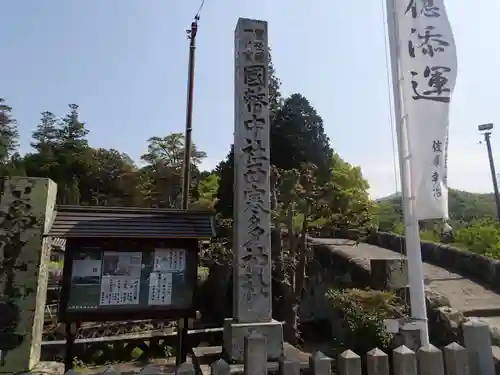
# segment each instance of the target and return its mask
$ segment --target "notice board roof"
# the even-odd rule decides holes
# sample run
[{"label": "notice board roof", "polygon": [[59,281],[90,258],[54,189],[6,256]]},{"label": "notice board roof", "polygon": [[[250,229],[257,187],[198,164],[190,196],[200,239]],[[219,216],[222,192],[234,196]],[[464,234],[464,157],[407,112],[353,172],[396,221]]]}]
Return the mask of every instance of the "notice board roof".
[{"label": "notice board roof", "polygon": [[46,235],[61,238],[80,238],[84,237],[103,238],[115,237],[124,238],[155,238],[159,239],[176,238],[209,239],[215,235],[213,216],[212,212],[206,211],[124,207],[81,206],[58,206],[50,228]]}]

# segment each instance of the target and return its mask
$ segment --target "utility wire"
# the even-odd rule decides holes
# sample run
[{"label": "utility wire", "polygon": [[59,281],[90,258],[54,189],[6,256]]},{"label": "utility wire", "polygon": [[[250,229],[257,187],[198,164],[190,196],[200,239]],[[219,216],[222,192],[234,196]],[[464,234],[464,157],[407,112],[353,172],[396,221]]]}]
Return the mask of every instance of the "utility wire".
[{"label": "utility wire", "polygon": [[205,2],[205,0],[202,0],[199,8],[194,18],[196,19],[194,20],[199,20],[200,18],[200,14]]},{"label": "utility wire", "polygon": [[395,132],[395,126],[398,126],[398,124],[395,125],[394,110],[393,101],[391,100],[393,95],[392,91],[391,80],[390,63],[388,58],[389,52],[388,39],[387,41],[388,30],[386,22],[387,16],[386,18],[385,0],[381,0],[381,8],[383,17],[384,31],[385,64],[386,66],[387,88],[389,103],[390,112],[389,113],[389,120],[391,128],[392,151],[393,155],[393,166],[394,178],[396,193],[398,192],[398,182],[397,171],[398,165],[397,161],[398,155],[396,148]]}]

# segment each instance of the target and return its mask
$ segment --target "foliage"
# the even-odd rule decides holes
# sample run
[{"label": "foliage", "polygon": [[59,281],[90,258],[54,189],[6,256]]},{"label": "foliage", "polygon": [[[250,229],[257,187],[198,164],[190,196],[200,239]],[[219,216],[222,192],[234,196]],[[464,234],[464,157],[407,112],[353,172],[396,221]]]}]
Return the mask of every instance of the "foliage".
[{"label": "foliage", "polygon": [[322,119],[306,98],[300,94],[293,94],[285,100],[283,104],[277,112],[274,120],[271,126],[270,138],[271,146],[271,163],[278,168],[285,170],[295,169],[300,168],[300,164],[307,163],[314,164],[318,169],[321,177],[327,177],[331,166],[332,152],[328,138],[324,131]]},{"label": "foliage", "polygon": [[481,220],[475,221],[466,227],[459,229],[454,236],[454,241],[465,246],[470,251],[496,259],[500,259],[500,225],[497,221],[491,220]]},{"label": "foliage", "polygon": [[219,178],[219,184],[217,192],[217,202],[215,206],[216,211],[223,217],[228,218],[232,217],[233,213],[234,176],[234,145],[231,145],[230,150],[226,158],[217,165],[215,172]]},{"label": "foliage", "polygon": [[480,194],[467,192],[458,190],[450,189],[449,194],[449,205],[450,217],[456,224],[460,223],[470,223],[476,220],[480,220],[486,218],[495,218],[496,210],[494,195],[492,194]]},{"label": "foliage", "polygon": [[373,222],[373,215],[374,207],[368,193],[369,185],[367,181],[363,178],[360,168],[353,166],[345,161],[335,152],[332,158],[332,163],[330,180],[331,184],[331,190],[327,200],[327,205],[329,209],[327,224],[334,227],[341,228],[367,228],[372,226]]},{"label": "foliage", "polygon": [[[10,160],[4,170],[9,175],[15,174],[50,178],[58,184],[58,203],[67,204],[160,207],[179,207],[182,188],[182,173],[184,153],[184,134],[174,133],[161,137],[151,137],[148,141],[148,149],[141,159],[147,164],[140,169],[129,156],[115,149],[92,148],[88,143],[87,136],[89,132],[79,117],[78,106],[71,103],[67,115],[61,119],[51,112],[44,111],[30,141],[33,151],[22,157],[15,153],[10,156]],[[190,191],[192,205],[200,198],[196,206],[202,208],[212,208],[215,201],[212,197],[217,189],[218,179],[207,173],[201,173],[197,167],[207,154],[199,149],[193,143],[191,169],[192,185]],[[2,113],[3,119],[7,118],[11,108],[5,107]]]},{"label": "foliage", "polygon": [[[499,226],[495,219],[496,208],[493,194],[478,194],[450,189],[449,194],[449,212],[450,218],[449,222],[453,229],[453,237],[450,242],[453,246],[500,260],[500,235]],[[375,217],[380,231],[392,232],[404,235],[404,228],[402,222],[402,215],[401,199],[398,195],[377,201],[375,208]],[[422,240],[434,242],[441,242],[441,234],[442,222],[437,220],[427,220],[420,223],[420,235]]]},{"label": "foliage", "polygon": [[0,98],[0,167],[2,171],[2,175],[8,174],[9,166],[9,162],[14,155],[14,153],[18,145],[18,141],[19,135],[17,122],[12,115],[12,108],[6,104],[4,99]]},{"label": "foliage", "polygon": [[393,336],[384,330],[384,319],[403,317],[404,313],[402,305],[398,299],[393,293],[370,290],[348,289],[332,289],[327,293],[327,297],[332,305],[333,311],[333,315],[332,319],[343,319],[346,331],[343,339],[341,345],[354,351],[362,353],[377,347],[383,350],[388,348]]},{"label": "foliage", "polygon": [[[449,189],[449,207],[450,225],[456,229],[466,226],[473,222],[484,219],[495,218],[496,212],[495,200],[493,194],[484,194],[472,193],[453,189]],[[380,231],[393,232],[402,219],[402,203],[400,194],[395,195],[377,200],[376,204],[375,215]],[[434,223],[430,223],[431,228]]]},{"label": "foliage", "polygon": [[203,208],[213,209],[217,202],[217,193],[219,186],[219,182],[220,178],[215,174],[209,174],[199,181],[197,189],[198,189],[198,196],[197,205]]},{"label": "foliage", "polygon": [[211,264],[216,263],[223,265],[230,265],[233,260],[233,254],[231,246],[231,242],[226,238],[222,237],[218,237],[211,241],[207,248],[203,250],[200,256],[200,260],[202,264],[207,265]]},{"label": "foliage", "polygon": [[[276,110],[271,114],[270,141],[270,160],[272,165],[281,170],[300,169],[303,164],[315,165],[318,170],[317,175],[320,181],[329,181],[333,152],[329,144],[329,140],[324,131],[322,119],[306,98],[299,94],[294,94],[283,101],[281,106],[276,103]],[[218,195],[217,211],[227,218],[232,214],[233,200],[234,162],[234,148],[233,144],[227,158],[217,166],[216,171],[221,180]]]},{"label": "foliage", "polygon": [[[184,133],[172,133],[164,137],[152,137],[148,139],[148,152],[141,156],[141,159],[152,165],[159,163],[166,167],[181,169],[183,165],[184,151]],[[192,145],[191,154],[191,162],[196,165],[199,165],[206,156],[206,153],[197,149],[195,145]]]},{"label": "foliage", "polygon": [[114,149],[106,149],[100,148],[90,150],[92,157],[91,161],[92,167],[88,175],[91,201],[91,205],[103,205],[116,206],[123,205],[127,206],[140,205],[141,199],[137,186],[140,184],[140,177],[138,169],[132,160],[129,156]]},{"label": "foliage", "polygon": [[[153,137],[148,140],[148,152],[141,156],[141,159],[148,164],[141,171],[141,189],[147,205],[152,207],[173,208],[179,208],[181,200],[183,175],[182,171],[183,167],[184,149],[184,133],[172,133],[164,137]],[[192,143],[191,154],[191,169],[192,183],[190,187],[190,195],[197,197],[197,185],[196,180],[199,175],[198,166],[205,157],[206,159],[206,153],[197,149],[196,145]]]},{"label": "foliage", "polygon": [[385,232],[391,232],[398,233],[402,228],[402,219],[403,221],[402,207],[391,200],[388,199],[375,203],[374,210],[374,216],[379,230]]}]

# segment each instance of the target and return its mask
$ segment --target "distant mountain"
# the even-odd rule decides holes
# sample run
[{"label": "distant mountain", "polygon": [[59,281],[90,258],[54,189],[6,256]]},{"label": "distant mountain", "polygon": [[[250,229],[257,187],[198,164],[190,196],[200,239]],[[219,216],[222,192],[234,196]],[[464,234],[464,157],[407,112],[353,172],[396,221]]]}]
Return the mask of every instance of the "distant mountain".
[{"label": "distant mountain", "polygon": [[470,222],[474,219],[493,218],[496,216],[496,205],[494,195],[493,193],[482,194],[476,193],[472,193],[458,190],[450,189],[449,194],[449,206],[450,218],[454,220],[458,220],[466,222]]},{"label": "distant mountain", "polygon": [[[496,206],[494,196],[492,193],[485,194],[473,193],[453,189],[449,189],[449,208],[450,220],[457,222],[469,223],[475,219],[495,218],[496,214]],[[375,200],[378,206],[377,213],[381,227],[386,226],[392,226],[392,223],[400,217],[402,213],[401,202],[401,193],[397,192],[386,197]]]},{"label": "distant mountain", "polygon": [[394,199],[402,197],[401,196],[401,192],[396,192],[388,196],[380,198],[373,200],[376,202],[374,203],[379,203],[385,201]]}]

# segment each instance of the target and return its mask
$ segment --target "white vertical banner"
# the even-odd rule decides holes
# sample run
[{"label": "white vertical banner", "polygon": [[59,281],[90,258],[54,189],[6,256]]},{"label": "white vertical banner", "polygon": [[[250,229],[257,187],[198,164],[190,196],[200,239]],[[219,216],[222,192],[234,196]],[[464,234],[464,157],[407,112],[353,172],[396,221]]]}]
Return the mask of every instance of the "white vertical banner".
[{"label": "white vertical banner", "polygon": [[448,148],[449,108],[457,74],[457,59],[455,42],[444,4],[444,0],[394,0],[395,7],[394,12],[397,30],[398,44],[397,48],[399,64],[401,92],[404,116],[411,167],[410,171],[412,194],[415,200],[415,215],[418,220],[429,219],[448,218],[447,156]]}]

